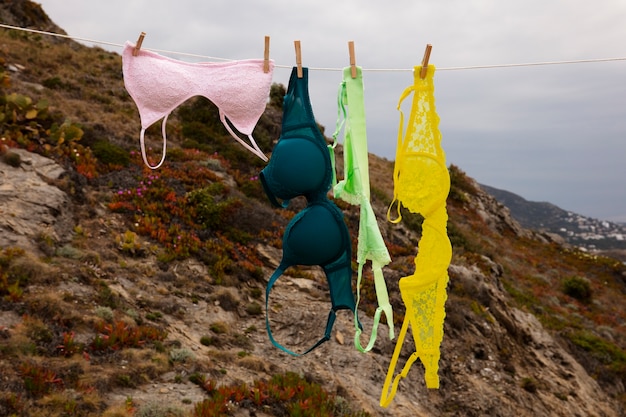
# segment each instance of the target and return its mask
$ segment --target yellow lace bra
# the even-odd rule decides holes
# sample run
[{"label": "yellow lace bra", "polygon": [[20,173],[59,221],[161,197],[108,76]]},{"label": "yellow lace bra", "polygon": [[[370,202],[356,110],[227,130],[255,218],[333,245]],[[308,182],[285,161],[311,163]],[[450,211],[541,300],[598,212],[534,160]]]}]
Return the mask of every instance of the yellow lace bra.
[{"label": "yellow lace bra", "polygon": [[[388,209],[388,220],[394,223],[401,222],[400,205],[423,216],[422,234],[415,259],[416,270],[414,274],[400,279],[399,284],[401,294],[406,310],[404,319],[383,387],[380,402],[380,406],[387,407],[395,397],[399,381],[406,376],[413,363],[419,358],[424,365],[426,386],[430,388],[439,388],[438,365],[440,354],[440,345],[443,338],[444,306],[447,298],[448,268],[452,255],[452,251],[446,228],[447,220],[446,201],[450,186],[450,178],[441,144],[441,134],[439,130],[439,119],[435,107],[433,77],[436,68],[431,64],[424,79],[420,77],[421,66],[414,67],[414,84],[403,91],[399,101],[400,121],[394,173],[394,200]],[[411,325],[416,350],[406,362],[400,374],[394,374],[409,324]],[[403,136],[404,116],[400,108],[402,102],[412,91],[414,94],[408,124]],[[397,204],[397,217],[392,219],[392,206]]]}]

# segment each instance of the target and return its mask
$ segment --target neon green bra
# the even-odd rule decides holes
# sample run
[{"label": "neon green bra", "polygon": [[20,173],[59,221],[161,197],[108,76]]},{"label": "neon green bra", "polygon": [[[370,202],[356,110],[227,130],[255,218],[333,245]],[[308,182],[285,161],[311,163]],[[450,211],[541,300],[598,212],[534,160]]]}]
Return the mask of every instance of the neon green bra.
[{"label": "neon green bra", "polygon": [[379,229],[375,215],[370,203],[370,188],[368,164],[368,152],[366,132],[362,71],[360,67],[356,67],[356,78],[351,77],[351,67],[343,69],[343,79],[338,92],[338,116],[336,129],[333,135],[335,147],[338,135],[345,122],[344,137],[344,166],[345,178],[334,185],[334,196],[355,205],[360,205],[360,220],[357,253],[358,272],[357,285],[357,308],[360,300],[360,290],[363,267],[367,261],[371,259],[378,304],[374,317],[374,322],[369,342],[365,348],[361,347],[360,336],[362,332],[359,322],[357,309],[355,309],[355,346],[359,351],[364,352],[371,350],[376,339],[377,329],[381,314],[385,313],[389,329],[389,338],[394,339],[393,313],[382,271],[382,267],[390,263],[391,259]]},{"label": "neon green bra", "polygon": [[[401,221],[400,203],[413,213],[420,213],[424,218],[422,235],[415,260],[416,269],[414,274],[400,279],[399,284],[401,295],[406,308],[405,317],[388,370],[381,395],[380,406],[387,407],[395,396],[399,381],[406,376],[413,363],[419,358],[424,365],[426,386],[430,388],[439,388],[438,367],[440,347],[443,337],[444,307],[447,296],[446,288],[448,281],[447,269],[451,261],[452,251],[446,228],[447,222],[446,200],[450,187],[450,177],[446,166],[445,155],[440,144],[439,118],[435,110],[434,89],[433,82],[435,67],[430,64],[425,79],[420,78],[421,67],[414,67],[414,85],[405,89],[397,105],[401,115],[394,171],[394,198],[387,215],[389,220],[395,223]],[[406,362],[400,374],[393,376],[409,325],[411,325],[416,350]],[[403,137],[404,116],[400,108],[401,102],[412,92],[414,93],[409,120]],[[391,207],[397,203],[397,217],[391,220]]]}]

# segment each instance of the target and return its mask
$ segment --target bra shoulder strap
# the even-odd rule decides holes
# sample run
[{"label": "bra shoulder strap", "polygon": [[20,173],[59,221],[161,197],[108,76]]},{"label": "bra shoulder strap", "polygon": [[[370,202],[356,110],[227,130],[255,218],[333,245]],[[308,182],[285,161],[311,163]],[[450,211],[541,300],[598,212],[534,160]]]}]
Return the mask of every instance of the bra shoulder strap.
[{"label": "bra shoulder strap", "polygon": [[408,328],[408,326],[410,321],[408,317],[405,317],[403,323],[389,366],[389,368],[384,383],[380,400],[380,406],[385,408],[389,406],[396,394],[398,385],[401,379],[406,377],[412,365],[418,358],[417,352],[414,352],[407,360],[400,374],[393,377],[397,364],[397,363]]},{"label": "bra shoulder strap", "polygon": [[[401,95],[396,109],[400,112],[400,118],[397,139],[396,156],[394,166],[393,181],[394,179],[394,197],[388,208],[387,215],[388,221],[395,224],[400,222],[402,218],[400,208],[401,203],[398,199],[397,187],[398,179],[400,174],[399,169],[405,153],[404,128],[404,114],[401,109],[401,104],[409,95],[409,94],[415,90],[415,84],[406,88]],[[397,204],[397,216],[394,218],[391,217],[392,207]]]},{"label": "bra shoulder strap", "polygon": [[373,323],[369,341],[365,348],[363,348],[360,339],[362,331],[358,317],[358,306],[360,302],[360,286],[362,275],[363,264],[359,264],[358,268],[357,287],[357,294],[356,307],[354,312],[355,322],[355,333],[354,342],[356,349],[363,353],[369,352],[373,347],[376,340],[378,327],[381,315],[385,313],[389,329],[389,337],[391,340],[395,337],[394,333],[393,312],[389,299],[388,293],[382,270],[382,266],[375,261],[372,261],[372,267],[374,274],[375,287],[378,305],[374,315]]},{"label": "bra shoulder strap", "polygon": [[336,127],[334,132],[332,136],[333,139],[333,143],[328,145],[331,160],[332,174],[332,184],[333,190],[337,184],[337,179],[335,157],[335,149],[338,142],[337,139],[338,136],[345,123],[347,114],[345,106],[346,84],[343,80],[339,87],[337,98],[337,107],[338,109],[337,114]]},{"label": "bra shoulder strap", "polygon": [[276,341],[272,333],[269,318],[269,296],[272,288],[277,280],[283,273],[286,268],[282,263],[273,274],[268,283],[266,289],[265,306],[266,312],[265,319],[268,336],[272,344],[279,349],[293,356],[301,356],[312,351],[328,340],[330,340],[332,330],[336,317],[335,311],[331,309],[328,318],[324,336],[302,354],[297,353],[285,347]]},{"label": "bra shoulder strap", "polygon": [[247,143],[238,136],[232,129],[227,121],[225,116],[221,109],[219,111],[220,119],[222,123],[233,138],[236,140],[249,151],[260,158],[265,162],[269,161],[268,160],[267,156],[260,150],[257,144],[251,134],[247,136],[251,144],[251,145]]},{"label": "bra shoulder strap", "polygon": [[166,155],[167,144],[166,133],[166,124],[168,116],[167,114],[162,121],[162,135],[163,141],[162,156],[160,161],[157,165],[153,166],[148,162],[145,145],[145,130],[147,129],[142,128],[140,134],[140,146],[142,158],[145,165],[154,170],[159,168],[164,162]]}]

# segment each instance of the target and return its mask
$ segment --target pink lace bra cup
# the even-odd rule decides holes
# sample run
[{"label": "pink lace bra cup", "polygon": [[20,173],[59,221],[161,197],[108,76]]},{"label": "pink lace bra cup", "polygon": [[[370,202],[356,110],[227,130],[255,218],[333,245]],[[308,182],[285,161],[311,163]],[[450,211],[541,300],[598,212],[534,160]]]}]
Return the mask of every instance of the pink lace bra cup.
[{"label": "pink lace bra cup", "polygon": [[[137,56],[133,56],[134,45],[127,41],[122,54],[124,83],[127,90],[137,106],[140,115],[141,127],[140,140],[142,155],[145,164],[153,169],[160,167],[164,161],[166,152],[166,133],[165,128],[168,115],[177,107],[190,98],[196,96],[204,96],[218,107],[221,121],[232,136],[247,149],[265,161],[267,157],[259,148],[251,135],[254,127],[265,110],[273,76],[274,62],[270,60],[269,71],[265,74],[262,59],[256,59],[221,62],[192,63],[175,60],[141,48]],[[151,166],[147,160],[144,141],[145,129],[162,119],[163,148],[161,160],[156,166]],[[249,139],[249,145],[233,131],[228,122]]]}]

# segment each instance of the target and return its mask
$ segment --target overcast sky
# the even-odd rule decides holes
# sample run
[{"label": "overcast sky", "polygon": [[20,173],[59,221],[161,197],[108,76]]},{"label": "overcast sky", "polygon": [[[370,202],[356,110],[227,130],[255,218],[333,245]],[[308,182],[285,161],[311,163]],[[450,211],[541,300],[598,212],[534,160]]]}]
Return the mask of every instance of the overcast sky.
[{"label": "overcast sky", "polygon": [[[430,62],[438,68],[435,77],[435,97],[448,164],[453,163],[481,183],[510,191],[532,201],[549,201],[564,209],[595,218],[626,222],[626,61],[479,69],[452,69],[460,67],[581,60],[626,57],[626,0],[547,0],[397,0],[389,3],[378,0],[321,0],[304,2],[292,0],[149,0],[113,0],[94,2],[79,0],[39,0],[47,14],[70,35],[118,44],[136,41],[141,30],[148,33],[142,45],[146,48],[233,59],[262,58],[265,34],[271,37],[271,58],[275,60],[274,82],[287,84],[291,66],[295,65],[294,40],[301,40],[303,65],[310,68],[309,85],[314,113],[329,135],[333,131],[336,118],[336,91],[342,75],[337,70],[349,64],[348,41],[355,41],[356,61],[364,70],[367,129],[370,152],[394,160],[399,116],[395,106],[403,89],[413,83],[411,69],[420,64],[427,42],[433,45]],[[208,60],[173,54],[173,58],[194,62]],[[120,54],[120,47],[99,45]],[[370,71],[374,69],[402,69],[406,71]]]}]

